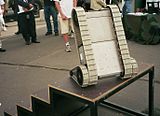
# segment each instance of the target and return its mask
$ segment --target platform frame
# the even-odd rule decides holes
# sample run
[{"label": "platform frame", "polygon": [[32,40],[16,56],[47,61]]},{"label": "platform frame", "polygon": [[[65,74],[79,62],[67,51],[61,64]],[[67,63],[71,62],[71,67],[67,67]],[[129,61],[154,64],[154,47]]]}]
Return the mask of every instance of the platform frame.
[{"label": "platform frame", "polygon": [[[98,107],[99,105],[108,106],[112,108],[117,109],[124,112],[135,115],[146,116],[147,114],[142,113],[131,109],[129,108],[124,107],[120,105],[115,104],[111,102],[108,102],[107,99],[129,85],[143,77],[148,74],[149,75],[145,77],[149,77],[149,81],[148,86],[149,84],[148,92],[149,90],[148,103],[148,107],[149,111],[148,115],[150,116],[153,116],[154,114],[154,66],[152,65],[142,63],[142,64],[139,65],[139,73],[133,77],[125,80],[119,80],[111,78],[108,80],[104,82],[103,81],[106,79],[103,79],[102,84],[100,83],[99,83],[96,85],[86,88],[80,88],[73,80],[69,79],[69,81],[65,80],[64,79],[63,83],[59,83],[59,87],[53,85],[49,85],[49,89],[50,93],[52,93],[50,97],[51,103],[53,108],[56,113],[54,114],[58,114],[58,112],[56,112],[56,107],[59,103],[58,98],[60,95],[63,99],[67,99],[67,101],[70,99],[79,102],[84,103],[84,106],[80,106],[82,107],[76,109],[74,105],[74,110],[70,112],[67,116],[75,116],[86,109],[86,108],[90,108],[90,116],[98,116]],[[113,84],[109,85],[105,85],[109,87],[107,87],[106,91],[103,91],[100,95],[100,92],[102,88],[104,89],[106,88],[102,86],[109,81],[110,81],[109,84],[112,80],[112,79],[117,81],[119,83],[114,85]],[[69,106],[69,104],[68,103],[65,107]],[[92,93],[93,95],[90,94]]]}]

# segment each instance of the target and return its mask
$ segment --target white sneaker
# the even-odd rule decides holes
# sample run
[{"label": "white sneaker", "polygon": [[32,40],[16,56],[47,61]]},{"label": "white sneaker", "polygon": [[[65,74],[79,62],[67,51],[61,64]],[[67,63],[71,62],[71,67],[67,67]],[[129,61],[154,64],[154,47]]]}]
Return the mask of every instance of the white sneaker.
[{"label": "white sneaker", "polygon": [[5,31],[7,31],[7,28],[5,27],[2,29]]},{"label": "white sneaker", "polygon": [[69,43],[67,41],[66,46],[65,52],[66,51],[67,52],[71,52],[71,48]]},{"label": "white sneaker", "polygon": [[2,29],[3,31],[7,31],[7,28],[3,25]]}]

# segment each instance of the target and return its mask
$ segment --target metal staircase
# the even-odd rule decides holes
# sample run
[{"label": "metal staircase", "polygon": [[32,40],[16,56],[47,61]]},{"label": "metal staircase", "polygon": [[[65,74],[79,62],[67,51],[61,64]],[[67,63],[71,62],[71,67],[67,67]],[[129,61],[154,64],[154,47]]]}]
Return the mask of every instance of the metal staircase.
[{"label": "metal staircase", "polygon": [[[31,95],[30,105],[29,106],[25,106],[22,104],[18,104],[16,107],[17,111],[16,111],[17,113],[11,115],[10,112],[5,111],[4,114],[4,116],[76,116],[78,112],[84,110],[82,109],[86,108],[85,104],[75,100],[68,98],[63,98],[63,94],[62,96],[58,93],[57,92],[51,85],[49,85],[48,90],[48,95],[46,95],[46,88],[45,91],[41,91],[40,94],[35,95]],[[80,108],[83,110],[79,110]],[[75,112],[77,110],[79,111]],[[73,112],[74,110],[74,113]]]}]

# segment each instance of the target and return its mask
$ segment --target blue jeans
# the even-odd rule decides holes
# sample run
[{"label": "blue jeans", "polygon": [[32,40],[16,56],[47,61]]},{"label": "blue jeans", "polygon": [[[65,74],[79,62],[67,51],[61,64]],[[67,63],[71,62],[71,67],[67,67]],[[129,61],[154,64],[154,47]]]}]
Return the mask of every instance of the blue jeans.
[{"label": "blue jeans", "polygon": [[133,12],[132,11],[132,9],[131,0],[126,0],[122,10],[123,15],[129,13]]},{"label": "blue jeans", "polygon": [[45,19],[47,27],[47,32],[52,32],[52,27],[50,19],[50,17],[51,15],[53,20],[54,32],[57,33],[58,31],[58,16],[57,18],[58,13],[55,7],[53,6],[44,6],[44,11]]}]

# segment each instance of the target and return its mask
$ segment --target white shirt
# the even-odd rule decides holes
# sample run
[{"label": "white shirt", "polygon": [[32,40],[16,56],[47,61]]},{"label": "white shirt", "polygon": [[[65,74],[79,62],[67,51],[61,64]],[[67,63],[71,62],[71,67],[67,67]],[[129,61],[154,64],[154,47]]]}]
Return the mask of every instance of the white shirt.
[{"label": "white shirt", "polygon": [[67,18],[71,18],[71,14],[73,7],[73,0],[53,0],[59,2],[61,9],[65,16],[67,16]]},{"label": "white shirt", "polygon": [[1,5],[4,5],[5,4],[4,0],[0,0],[0,15],[1,13],[3,16],[3,12],[1,8]]}]

